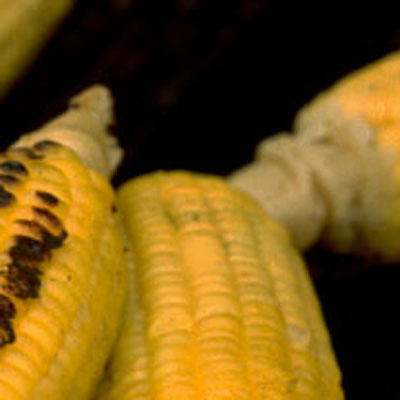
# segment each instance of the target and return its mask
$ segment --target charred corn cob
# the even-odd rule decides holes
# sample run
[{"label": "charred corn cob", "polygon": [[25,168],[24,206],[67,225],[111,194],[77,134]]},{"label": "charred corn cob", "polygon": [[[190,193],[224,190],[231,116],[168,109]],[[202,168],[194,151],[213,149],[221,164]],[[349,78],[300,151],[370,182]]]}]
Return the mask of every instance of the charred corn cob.
[{"label": "charred corn cob", "polygon": [[118,201],[132,249],[128,304],[118,341],[96,400],[176,400],[301,399],[330,400],[343,398],[340,386],[340,376],[317,300],[301,259],[291,246],[285,231],[266,216],[259,206],[244,194],[229,187],[221,179],[181,172],[165,173],[161,172],[131,180],[119,190]]},{"label": "charred corn cob", "polygon": [[[45,127],[24,137],[0,157],[0,400],[70,400],[88,399],[99,379],[119,325],[125,293],[125,262],[121,237],[115,212],[114,193],[106,180],[98,171],[109,175],[119,153],[112,150],[110,156],[102,144],[111,142],[106,137],[106,127],[111,122],[110,98],[108,92],[100,87],[95,87],[76,98],[68,112]],[[92,158],[87,147],[89,143],[96,154]],[[68,146],[72,137],[74,150]]]},{"label": "charred corn cob", "polygon": [[400,233],[400,127],[399,118],[400,106],[399,95],[400,53],[395,53],[345,78],[318,97],[298,113],[294,123],[294,135],[282,134],[263,141],[258,147],[255,161],[232,175],[229,180],[258,199],[270,215],[288,227],[297,246],[302,249],[309,247],[322,236],[322,240],[336,251],[351,252],[378,257],[382,261],[394,262],[400,259],[398,240]]},{"label": "charred corn cob", "polygon": [[46,40],[51,34],[55,27],[71,8],[74,0],[0,0],[0,97],[2,97],[33,60]]}]

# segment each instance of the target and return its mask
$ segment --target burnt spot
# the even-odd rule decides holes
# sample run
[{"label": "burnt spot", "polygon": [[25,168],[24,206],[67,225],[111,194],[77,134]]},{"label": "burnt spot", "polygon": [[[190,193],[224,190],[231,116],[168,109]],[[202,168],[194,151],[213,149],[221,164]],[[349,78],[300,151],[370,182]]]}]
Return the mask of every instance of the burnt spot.
[{"label": "burnt spot", "polygon": [[47,248],[52,249],[58,248],[61,247],[64,241],[67,237],[68,235],[66,231],[64,230],[63,229],[60,235],[54,235],[49,232],[44,232],[42,238],[44,243]]},{"label": "burnt spot", "polygon": [[33,207],[34,214],[39,218],[41,218],[47,222],[47,223],[55,228],[59,228],[61,227],[61,223],[58,217],[48,210],[44,208],[38,207]]},{"label": "burnt spot", "polygon": [[15,200],[15,196],[10,192],[5,189],[1,184],[0,187],[0,207],[3,207],[8,206]]},{"label": "burnt spot", "polygon": [[3,295],[5,294],[0,294],[0,320],[2,320],[14,318],[16,312],[15,307],[13,303],[8,296]]},{"label": "burnt spot", "polygon": [[63,242],[68,236],[66,231],[62,230],[60,234],[56,235],[52,234],[49,230],[39,223],[39,222],[31,220],[20,219],[15,222],[26,227],[31,231],[33,235],[40,236],[43,243],[47,250],[55,249],[56,248],[61,247]]},{"label": "burnt spot", "polygon": [[62,145],[58,142],[50,140],[43,140],[34,144],[33,148],[40,151],[44,151],[48,149],[54,147]]},{"label": "burnt spot", "polygon": [[1,319],[0,317],[0,348],[6,345],[13,343],[15,340],[15,335],[13,327],[11,321],[8,319]]},{"label": "burnt spot", "polygon": [[67,235],[64,230],[59,236],[51,234],[48,230],[35,221],[23,220],[16,221],[26,226],[35,231],[40,233],[42,237],[42,241],[33,238],[28,236],[18,235],[15,238],[15,244],[10,248],[9,253],[12,261],[7,267],[7,269],[1,273],[7,282],[2,286],[15,296],[23,299],[28,298],[34,298],[38,297],[39,291],[41,285],[40,276],[43,272],[38,268],[41,262],[50,257],[50,250],[61,246]]},{"label": "burnt spot", "polygon": [[[41,267],[41,263],[49,259],[51,255],[52,250],[62,246],[63,242],[67,237],[67,232],[63,229],[59,230],[60,234],[56,235],[53,233],[39,221],[26,219],[18,219],[13,222],[22,225],[27,228],[27,235],[18,235],[14,236],[14,242],[8,250],[8,254],[11,259],[7,265],[2,265],[0,269],[0,274],[1,280],[0,287],[6,294],[0,293],[0,348],[6,345],[14,342],[16,338],[12,321],[16,314],[16,309],[14,304],[11,299],[14,297],[21,299],[37,298],[40,294],[41,282],[43,271]],[[57,217],[45,209],[39,208],[34,208],[35,214],[43,218],[53,225],[62,226]]]},{"label": "burnt spot", "polygon": [[17,147],[12,150],[18,152],[24,155],[26,158],[34,160],[37,159],[41,159],[45,157],[43,156],[45,155],[36,153],[32,148],[26,147]]},{"label": "burnt spot", "polygon": [[111,211],[114,215],[117,211],[117,208],[115,204],[114,203],[111,207]]},{"label": "burnt spot", "polygon": [[15,244],[9,249],[9,254],[13,261],[13,264],[20,265],[31,266],[35,266],[40,262],[44,261],[48,255],[48,250],[44,244],[40,241],[31,237],[22,235],[17,235],[15,238]]},{"label": "burnt spot", "polygon": [[6,289],[15,296],[22,299],[31,298],[36,298],[38,297],[41,284],[40,278],[41,272],[38,268],[22,265],[11,263],[8,267],[7,272],[5,276],[7,280]]},{"label": "burnt spot", "polygon": [[8,173],[12,173],[24,175],[28,174],[28,171],[26,167],[21,162],[14,160],[10,160],[0,164],[0,170],[1,170]]},{"label": "burnt spot", "polygon": [[12,324],[11,319],[15,317],[15,307],[13,303],[8,296],[4,295],[5,294],[0,294],[0,348],[15,341],[15,336]]},{"label": "burnt spot", "polygon": [[56,206],[59,204],[59,200],[57,197],[50,193],[45,191],[36,191],[35,194],[42,202],[49,206]]},{"label": "burnt spot", "polygon": [[19,179],[16,177],[12,175],[6,174],[0,174],[0,184],[7,185],[13,185],[19,182]]}]

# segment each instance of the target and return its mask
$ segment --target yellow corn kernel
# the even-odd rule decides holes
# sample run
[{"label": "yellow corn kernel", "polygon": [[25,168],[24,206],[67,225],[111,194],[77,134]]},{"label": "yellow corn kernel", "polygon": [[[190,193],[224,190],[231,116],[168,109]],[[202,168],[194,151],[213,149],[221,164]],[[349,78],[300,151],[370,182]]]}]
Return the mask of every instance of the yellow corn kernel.
[{"label": "yellow corn kernel", "polygon": [[[349,115],[356,116],[361,116],[374,126],[379,132],[393,124],[398,125],[399,121],[400,100],[398,93],[400,86],[400,80],[399,76],[400,66],[400,52],[395,52],[340,80],[332,89],[332,94],[336,96],[341,106]],[[398,138],[393,137],[394,142],[398,142]]]},{"label": "yellow corn kernel", "polygon": [[165,173],[161,172],[131,180],[118,191],[118,202],[132,250],[128,302],[120,337],[98,393],[96,400],[171,400],[305,399],[343,399],[339,373],[319,305],[301,259],[292,248],[285,230],[268,218],[254,201],[225,184],[222,179],[180,172]]}]

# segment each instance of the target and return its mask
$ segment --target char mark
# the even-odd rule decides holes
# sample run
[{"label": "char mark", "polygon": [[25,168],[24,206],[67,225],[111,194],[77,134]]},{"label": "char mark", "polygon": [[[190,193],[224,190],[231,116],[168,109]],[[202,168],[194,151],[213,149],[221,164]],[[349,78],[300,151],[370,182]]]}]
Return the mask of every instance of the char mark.
[{"label": "char mark", "polygon": [[9,297],[3,294],[0,294],[0,348],[15,341],[15,337],[14,330],[12,324],[11,319],[15,317],[16,312],[14,304]]},{"label": "char mark", "polygon": [[9,319],[10,319],[14,317],[16,312],[15,307],[13,303],[8,296],[4,295],[5,294],[0,294],[0,320]]},{"label": "char mark", "polygon": [[45,191],[36,191],[35,193],[38,198],[44,203],[49,206],[56,206],[59,204],[59,200],[57,197],[50,193]]},{"label": "char mark", "polygon": [[16,222],[26,227],[31,231],[33,235],[40,236],[43,243],[46,248],[51,250],[62,246],[63,241],[68,237],[66,230],[62,230],[60,234],[56,235],[52,234],[49,230],[37,221],[22,219],[17,219]]},{"label": "char mark", "polygon": [[45,260],[48,255],[48,250],[44,244],[40,241],[31,237],[22,235],[16,235],[15,240],[15,244],[9,249],[9,254],[12,259],[14,264],[19,265],[23,265],[36,266],[36,264]]},{"label": "char mark", "polygon": [[0,317],[0,348],[12,343],[15,341],[15,334],[12,323],[10,319],[1,319]]},{"label": "char mark", "polygon": [[67,237],[68,235],[66,231],[62,230],[61,234],[57,236],[52,234],[48,231],[44,231],[43,234],[42,239],[46,247],[50,249],[53,249],[61,247],[64,241]]},{"label": "char mark", "polygon": [[8,173],[12,173],[24,175],[28,174],[28,171],[26,167],[21,162],[14,160],[10,160],[0,164],[0,170],[1,170]]},{"label": "char mark", "polygon": [[61,223],[58,217],[47,209],[39,207],[33,207],[34,214],[38,217],[41,218],[47,222],[47,223],[55,228],[59,228],[61,227]]},{"label": "char mark", "polygon": [[16,184],[19,180],[18,178],[12,175],[6,174],[0,174],[0,184],[7,185],[11,185]]},{"label": "char mark", "polygon": [[32,298],[36,298],[38,297],[41,284],[40,276],[42,273],[38,268],[22,265],[12,263],[8,265],[7,271],[5,277],[7,281],[6,289],[15,296],[22,299]]},{"label": "char mark", "polygon": [[1,184],[0,187],[0,207],[4,207],[8,206],[15,200],[15,196],[10,192],[5,189]]}]

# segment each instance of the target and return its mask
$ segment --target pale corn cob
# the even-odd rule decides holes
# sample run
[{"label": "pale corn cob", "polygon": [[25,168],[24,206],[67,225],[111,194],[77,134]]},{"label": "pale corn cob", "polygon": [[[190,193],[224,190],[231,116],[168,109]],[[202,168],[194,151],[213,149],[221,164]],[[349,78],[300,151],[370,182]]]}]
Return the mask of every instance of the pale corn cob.
[{"label": "pale corn cob", "polygon": [[228,187],[221,179],[180,172],[159,173],[131,180],[118,191],[118,202],[133,252],[131,265],[128,304],[119,340],[95,400],[267,400],[313,400],[343,399],[339,373],[319,305],[301,259],[293,249],[284,230],[266,216],[258,205],[245,195]]},{"label": "pale corn cob", "polygon": [[0,0],[0,98],[4,95],[32,62],[45,42],[49,37],[60,22],[67,15],[75,0]]},{"label": "pale corn cob", "polygon": [[[376,254],[386,261],[395,262],[400,260],[400,248],[397,241],[400,236],[400,100],[399,92],[400,86],[400,52],[395,52],[342,79],[329,90],[319,96],[299,113],[295,122],[295,128],[304,141],[334,140],[329,138],[335,134],[333,118],[350,121],[354,127],[352,131],[336,132],[337,137],[345,134],[349,136],[358,136],[353,147],[349,148],[348,154],[355,161],[353,169],[343,169],[341,175],[356,175],[355,169],[362,170],[360,181],[351,188],[341,187],[342,192],[346,193],[353,202],[347,217],[352,224],[356,243],[350,243],[350,248],[361,248],[363,252]],[[344,145],[339,145],[340,151],[344,152]],[[351,138],[346,138],[349,143]],[[342,139],[342,143],[347,141]]]},{"label": "pale corn cob", "polygon": [[394,262],[400,259],[398,240],[400,233],[400,106],[400,53],[397,52],[347,77],[319,96],[299,112],[294,121],[294,135],[282,134],[263,141],[258,147],[255,161],[229,176],[230,182],[246,191],[256,198],[273,218],[283,223],[290,231],[297,247],[306,249],[322,238],[323,242],[336,251],[354,253],[376,257],[381,261]]},{"label": "pale corn cob", "polygon": [[[1,156],[0,169],[0,400],[71,400],[88,399],[101,375],[106,359],[117,333],[126,291],[123,246],[115,210],[113,190],[106,181],[94,168],[104,170],[107,160],[85,159],[88,142],[92,141],[93,148],[102,147],[100,140],[112,118],[108,91],[96,86],[75,99],[71,110],[48,126],[23,138],[14,146]],[[75,152],[66,146],[69,140],[68,134],[75,138]],[[81,135],[86,135],[88,140],[79,141]],[[81,161],[90,163],[93,168],[86,167]]]}]

